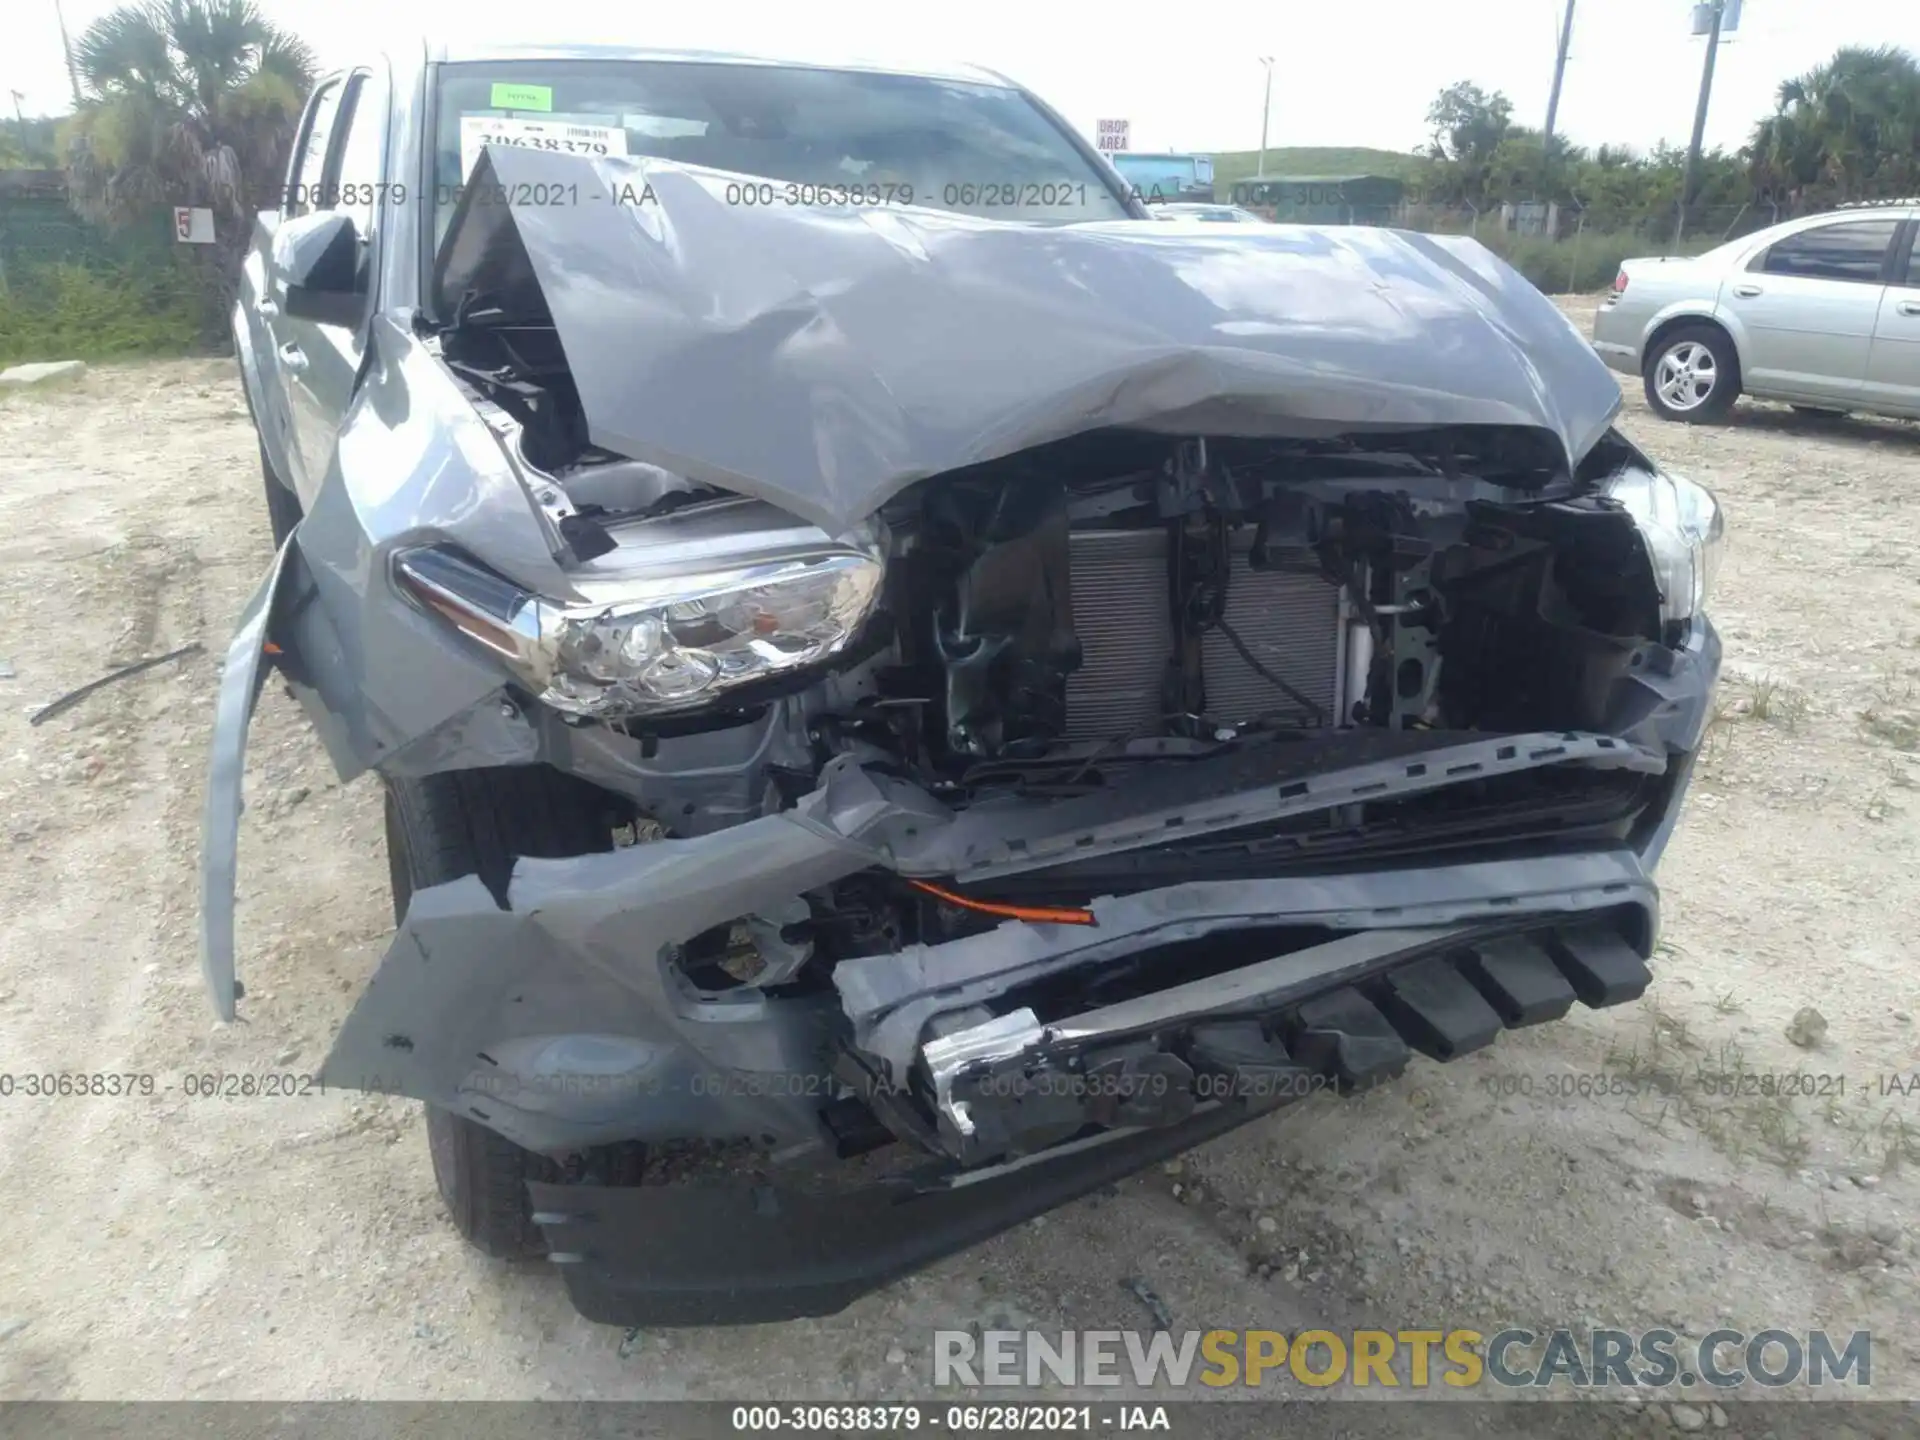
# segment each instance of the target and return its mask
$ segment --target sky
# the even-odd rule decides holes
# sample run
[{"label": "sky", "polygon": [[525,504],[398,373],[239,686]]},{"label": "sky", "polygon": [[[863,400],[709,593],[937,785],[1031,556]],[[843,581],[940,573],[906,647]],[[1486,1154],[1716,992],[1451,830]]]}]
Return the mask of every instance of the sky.
[{"label": "sky", "polygon": [[[1041,94],[1091,137],[1098,118],[1127,118],[1135,149],[1241,150],[1260,144],[1266,55],[1274,57],[1269,143],[1274,146],[1363,145],[1405,151],[1424,143],[1426,109],[1441,87],[1463,78],[1508,95],[1518,123],[1543,124],[1563,0],[1189,0],[1169,8],[976,0],[949,7],[894,0],[718,0],[684,7],[619,0],[557,0],[541,8],[490,0],[258,0],[267,17],[308,39],[330,69],[413,35],[517,40],[584,39],[655,46],[973,62],[1001,71]],[[1705,42],[1689,35],[1690,0],[1578,0],[1558,128],[1577,144],[1684,144],[1691,130]],[[1899,44],[1920,55],[1920,0],[1745,0],[1739,28],[1719,53],[1706,135],[1709,147],[1737,148],[1772,104],[1778,85],[1847,45]],[[0,88],[19,92],[27,115],[58,113],[71,107],[53,0],[9,0],[8,45],[0,56]],[[113,7],[109,0],[59,0],[72,35]]]}]

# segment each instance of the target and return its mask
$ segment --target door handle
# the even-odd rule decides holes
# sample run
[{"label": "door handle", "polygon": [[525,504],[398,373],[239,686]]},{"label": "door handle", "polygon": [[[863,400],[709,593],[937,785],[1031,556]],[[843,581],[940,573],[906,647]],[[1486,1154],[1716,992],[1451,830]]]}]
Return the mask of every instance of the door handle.
[{"label": "door handle", "polygon": [[1902,301],[1897,303],[1896,308],[1900,314],[1911,316],[1920,316],[1920,302],[1912,301]]},{"label": "door handle", "polygon": [[279,306],[269,298],[262,298],[256,304],[256,312],[264,318],[274,318],[280,313]]},{"label": "door handle", "polygon": [[1760,295],[1763,287],[1753,284],[1738,284],[1733,287],[1732,292],[1735,296],[1748,298]]},{"label": "door handle", "polygon": [[283,366],[290,371],[299,372],[307,368],[308,360],[304,352],[297,343],[290,341],[281,346],[278,353]]}]

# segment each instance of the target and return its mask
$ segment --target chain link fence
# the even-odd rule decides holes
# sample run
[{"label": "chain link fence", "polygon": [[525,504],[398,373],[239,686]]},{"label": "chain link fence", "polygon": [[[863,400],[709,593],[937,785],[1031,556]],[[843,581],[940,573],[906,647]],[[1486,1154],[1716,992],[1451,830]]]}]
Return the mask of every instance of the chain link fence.
[{"label": "chain link fence", "polygon": [[1613,206],[1572,202],[1513,202],[1487,209],[1428,216],[1409,206],[1405,227],[1473,234],[1549,293],[1582,293],[1604,288],[1613,281],[1622,260],[1643,255],[1692,255],[1796,217],[1797,211],[1772,202],[1689,208],[1683,219],[1677,206]]},{"label": "chain link fence", "polygon": [[0,286],[11,284],[36,270],[55,265],[76,265],[95,270],[171,267],[177,260],[169,210],[159,207],[129,226],[114,230],[92,224],[76,213],[67,201],[63,176],[57,171],[0,171]]},{"label": "chain link fence", "polygon": [[1386,205],[1371,197],[1348,197],[1345,183],[1327,181],[1329,199],[1306,214],[1299,204],[1251,205],[1269,219],[1326,224],[1380,225],[1426,233],[1473,236],[1513,264],[1535,284],[1550,293],[1576,293],[1604,288],[1612,282],[1622,260],[1641,255],[1695,254],[1812,211],[1766,200],[1737,205],[1689,207],[1683,218],[1676,203],[1619,205],[1575,200],[1501,202],[1478,205],[1468,201],[1436,202],[1415,194]]},{"label": "chain link fence", "polygon": [[61,171],[0,171],[0,363],[186,352],[206,349],[219,342],[200,283],[174,239],[170,208],[157,206],[128,225],[109,229],[86,221],[69,206]]}]

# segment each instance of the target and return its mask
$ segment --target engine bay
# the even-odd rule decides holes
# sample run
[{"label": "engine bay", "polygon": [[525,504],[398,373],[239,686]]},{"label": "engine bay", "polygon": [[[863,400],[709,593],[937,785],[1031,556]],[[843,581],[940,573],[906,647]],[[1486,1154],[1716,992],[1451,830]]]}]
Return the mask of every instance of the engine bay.
[{"label": "engine bay", "polygon": [[[606,728],[645,757],[614,785],[669,834],[695,834],[796,802],[838,762],[910,784],[947,814],[1106,799],[1116,814],[1155,788],[1269,785],[1367,760],[1390,735],[1397,750],[1540,732],[1619,732],[1640,718],[1617,713],[1616,684],[1664,642],[1659,586],[1631,515],[1599,491],[1609,474],[1648,462],[1612,433],[1571,472],[1553,436],[1527,428],[1443,427],[1279,440],[1098,430],[916,483],[892,498],[869,523],[886,548],[884,589],[857,642],[830,667],[742,693],[695,716],[613,722]],[[1212,875],[1262,876],[1455,849],[1623,836],[1659,797],[1663,776],[1571,763],[1519,773],[1462,773],[1456,784],[1241,825],[1201,826],[1171,815],[1168,834],[1118,853],[982,871],[966,892],[881,872],[836,881],[775,917],[749,917],[688,947],[687,968],[709,986],[803,984],[816,957],[852,956],[963,935],[1029,909]],[[561,355],[538,326],[453,332],[447,360],[530,472],[558,537],[586,565],[656,529],[743,502],[587,443]]]}]

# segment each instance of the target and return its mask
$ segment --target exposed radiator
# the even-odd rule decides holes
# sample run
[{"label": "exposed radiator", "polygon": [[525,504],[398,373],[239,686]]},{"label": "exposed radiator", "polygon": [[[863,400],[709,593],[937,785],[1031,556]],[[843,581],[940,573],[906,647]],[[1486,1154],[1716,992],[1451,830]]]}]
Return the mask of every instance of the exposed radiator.
[{"label": "exposed radiator", "polygon": [[[1075,532],[1070,538],[1073,621],[1082,646],[1083,664],[1067,685],[1067,739],[1099,740],[1155,732],[1165,665],[1173,649],[1166,564],[1167,535],[1159,530]],[[1332,715],[1339,707],[1344,641],[1338,588],[1320,576],[1284,570],[1255,570],[1247,563],[1253,532],[1243,527],[1231,536],[1231,568],[1225,620],[1261,663]],[[1228,722],[1274,713],[1299,713],[1299,706],[1245,662],[1224,635],[1215,629],[1203,635],[1202,664],[1210,714]]]}]

